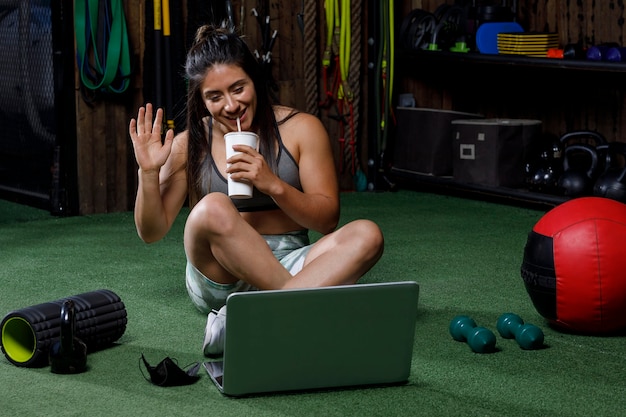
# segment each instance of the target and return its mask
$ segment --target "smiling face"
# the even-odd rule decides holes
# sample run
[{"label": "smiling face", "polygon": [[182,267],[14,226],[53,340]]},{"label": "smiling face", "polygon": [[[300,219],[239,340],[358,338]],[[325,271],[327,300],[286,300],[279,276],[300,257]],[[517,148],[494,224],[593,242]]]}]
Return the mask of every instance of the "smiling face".
[{"label": "smiling face", "polygon": [[251,131],[257,104],[256,91],[252,80],[240,66],[231,64],[216,64],[209,69],[201,85],[201,93],[204,104],[216,122],[221,124],[225,130],[223,133],[238,130],[237,117],[240,117],[241,129],[245,131]]}]

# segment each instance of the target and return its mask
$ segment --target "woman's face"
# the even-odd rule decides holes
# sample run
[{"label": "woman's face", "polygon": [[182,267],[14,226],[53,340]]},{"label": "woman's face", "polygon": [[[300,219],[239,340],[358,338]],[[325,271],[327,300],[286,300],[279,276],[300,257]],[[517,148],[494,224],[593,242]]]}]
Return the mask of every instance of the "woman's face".
[{"label": "woman's face", "polygon": [[238,131],[237,120],[239,116],[242,130],[250,130],[256,109],[257,101],[255,88],[252,80],[241,67],[231,64],[217,64],[208,70],[201,87],[201,93],[206,107],[216,122],[221,123],[227,131]]}]

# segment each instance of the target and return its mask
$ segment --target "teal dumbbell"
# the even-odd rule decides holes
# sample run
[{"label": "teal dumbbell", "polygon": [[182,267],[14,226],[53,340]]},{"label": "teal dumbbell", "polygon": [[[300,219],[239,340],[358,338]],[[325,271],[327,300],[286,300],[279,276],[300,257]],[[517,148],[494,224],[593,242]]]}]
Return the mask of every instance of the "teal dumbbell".
[{"label": "teal dumbbell", "polygon": [[515,339],[516,341],[522,349],[531,350],[542,348],[544,344],[544,335],[542,330],[538,327],[532,324],[525,324],[521,317],[513,313],[503,313],[498,319],[496,325],[498,331],[503,338],[510,339]]},{"label": "teal dumbbell", "polygon": [[496,338],[493,332],[485,327],[477,326],[475,321],[468,316],[460,315],[453,318],[449,326],[449,332],[454,340],[467,343],[472,350],[477,353],[490,353],[495,351]]}]

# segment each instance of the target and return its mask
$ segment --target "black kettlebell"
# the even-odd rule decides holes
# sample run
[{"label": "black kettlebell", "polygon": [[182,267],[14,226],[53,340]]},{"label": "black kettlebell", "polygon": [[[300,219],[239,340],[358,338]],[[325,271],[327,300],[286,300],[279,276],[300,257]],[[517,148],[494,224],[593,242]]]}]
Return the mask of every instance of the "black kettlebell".
[{"label": "black kettlebell", "polygon": [[596,150],[598,146],[607,144],[606,139],[598,132],[586,130],[579,130],[565,133],[559,140],[563,149],[563,172],[558,182],[558,189],[561,194],[570,197],[577,197],[585,195],[591,195],[593,188],[593,184],[598,174],[598,165],[599,161]]},{"label": "black kettlebell", "polygon": [[61,308],[60,337],[51,347],[49,355],[50,356],[51,372],[59,374],[74,374],[86,371],[87,353],[87,345],[78,338],[74,336],[75,326],[75,305],[73,300],[69,299],[63,302]]},{"label": "black kettlebell", "polygon": [[602,136],[599,132],[587,130],[575,130],[577,131],[572,131],[565,134],[560,137],[559,140],[563,149],[569,145],[577,143],[584,143],[596,147],[600,145],[606,145],[608,142],[603,135]]},{"label": "black kettlebell", "polygon": [[[565,148],[563,155],[563,173],[558,181],[558,186],[563,195],[573,198],[588,195],[592,192],[593,184],[597,169],[598,163],[598,158],[595,148],[587,144],[573,144]],[[575,164],[572,162],[576,160]]]},{"label": "black kettlebell", "polygon": [[[618,142],[612,142],[608,144],[599,146],[598,149],[605,152],[605,171],[599,176],[594,185],[593,191],[593,195],[613,199],[626,204],[626,143]],[[623,156],[620,162],[620,156]]]}]

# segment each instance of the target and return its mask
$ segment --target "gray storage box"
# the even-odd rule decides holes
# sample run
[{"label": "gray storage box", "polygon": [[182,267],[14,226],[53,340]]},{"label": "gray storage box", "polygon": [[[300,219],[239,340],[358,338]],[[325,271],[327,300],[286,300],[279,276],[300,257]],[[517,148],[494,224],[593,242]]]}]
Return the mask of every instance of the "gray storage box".
[{"label": "gray storage box", "polygon": [[484,119],[480,120],[456,120],[452,122],[454,148],[453,163],[453,176],[455,181],[490,186],[519,187],[523,185],[525,177],[524,166],[529,146],[534,139],[541,134],[542,122],[538,120],[520,119]]},{"label": "gray storage box", "polygon": [[438,176],[451,176],[453,171],[452,156],[452,130],[451,121],[457,119],[468,119],[483,118],[477,114],[435,109],[402,107],[396,108],[397,129],[396,140],[394,146],[394,155],[392,165],[395,170]]}]

